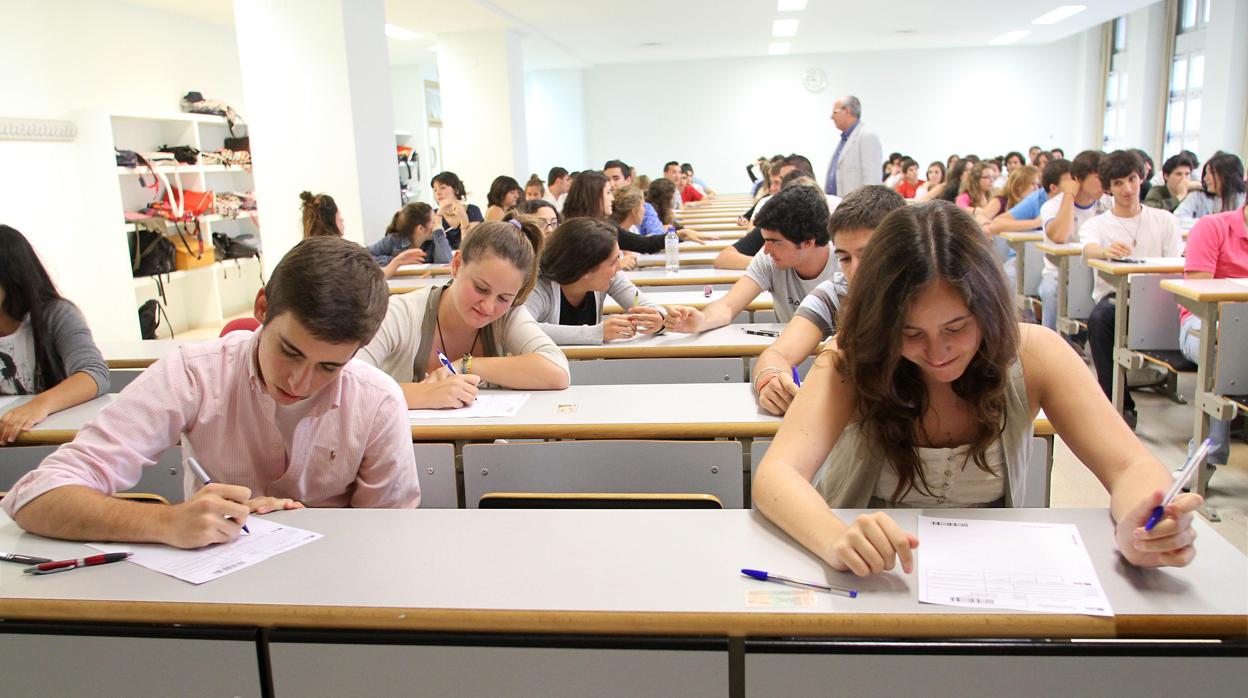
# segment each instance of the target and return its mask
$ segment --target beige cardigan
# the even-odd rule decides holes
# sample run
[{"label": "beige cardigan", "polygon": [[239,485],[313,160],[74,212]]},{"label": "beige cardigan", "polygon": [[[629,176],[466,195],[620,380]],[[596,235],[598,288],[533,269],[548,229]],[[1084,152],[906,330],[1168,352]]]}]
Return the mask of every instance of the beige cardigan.
[{"label": "beige cardigan", "polygon": [[[375,336],[356,356],[362,360],[384,371],[400,383],[423,381],[434,342],[438,298],[448,286],[427,286],[408,293],[391,296],[385,318]],[[515,306],[499,319],[482,329],[481,337],[485,350],[484,356],[499,357],[536,353],[569,372],[567,357],[543,331],[523,306]]]}]

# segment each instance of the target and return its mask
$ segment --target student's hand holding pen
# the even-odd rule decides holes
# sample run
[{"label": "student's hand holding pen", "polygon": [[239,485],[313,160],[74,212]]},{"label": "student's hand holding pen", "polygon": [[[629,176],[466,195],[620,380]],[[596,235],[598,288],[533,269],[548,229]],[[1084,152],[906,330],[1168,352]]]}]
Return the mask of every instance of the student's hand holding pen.
[{"label": "student's hand holding pen", "polygon": [[1157,489],[1151,496],[1138,503],[1129,514],[1116,524],[1115,536],[1120,553],[1133,565],[1141,567],[1186,566],[1195,556],[1194,541],[1197,535],[1191,527],[1193,513],[1203,504],[1203,498],[1193,493],[1180,494],[1164,507],[1164,517],[1150,529],[1146,531],[1146,523],[1156,507],[1162,505],[1164,493]]},{"label": "student's hand holding pen", "polygon": [[635,306],[630,308],[628,317],[636,333],[641,334],[653,334],[659,332],[663,327],[664,323],[664,319],[661,313],[655,308],[642,306]]},{"label": "student's hand holding pen", "polygon": [[479,375],[453,373],[445,368],[440,368],[427,375],[420,385],[424,388],[425,396],[421,404],[431,409],[458,408],[470,405],[475,401],[481,379]]},{"label": "student's hand holding pen", "polygon": [[664,324],[670,331],[686,333],[697,333],[704,319],[703,312],[690,306],[678,305],[666,306],[667,312]]},{"label": "student's hand holding pen", "polygon": [[787,411],[792,401],[796,396],[799,387],[793,380],[791,371],[766,369],[769,376],[760,376],[757,380],[759,384],[758,390],[759,404],[770,413],[777,416],[783,416]]},{"label": "student's hand holding pen", "polygon": [[161,541],[175,547],[189,549],[198,548],[211,544],[227,542],[240,534],[249,514],[250,489],[243,486],[214,483],[203,487],[183,503],[167,507],[153,507],[153,511],[161,511],[167,518],[166,525],[161,526],[163,533]]}]

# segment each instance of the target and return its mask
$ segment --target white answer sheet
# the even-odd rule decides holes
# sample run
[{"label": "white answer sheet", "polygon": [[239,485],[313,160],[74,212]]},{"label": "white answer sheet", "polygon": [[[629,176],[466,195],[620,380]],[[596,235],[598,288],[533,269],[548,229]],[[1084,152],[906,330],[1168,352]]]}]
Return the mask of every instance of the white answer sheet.
[{"label": "white answer sheet", "polygon": [[514,394],[479,394],[473,404],[463,408],[433,409],[413,409],[408,411],[410,419],[452,419],[475,418],[510,417],[515,416],[531,395],[527,393],[516,393]]},{"label": "white answer sheet", "polygon": [[1075,524],[966,520],[919,516],[917,535],[922,545],[917,549],[919,580],[919,600],[923,603],[997,610],[1018,610],[1046,613],[1112,616],[1113,612]]},{"label": "white answer sheet", "polygon": [[321,538],[322,534],[284,525],[253,515],[246,521],[251,534],[244,533],[230,542],[191,550],[180,549],[158,544],[112,544],[92,543],[87,545],[103,552],[133,552],[128,561],[158,572],[195,584],[200,584],[213,580]]}]

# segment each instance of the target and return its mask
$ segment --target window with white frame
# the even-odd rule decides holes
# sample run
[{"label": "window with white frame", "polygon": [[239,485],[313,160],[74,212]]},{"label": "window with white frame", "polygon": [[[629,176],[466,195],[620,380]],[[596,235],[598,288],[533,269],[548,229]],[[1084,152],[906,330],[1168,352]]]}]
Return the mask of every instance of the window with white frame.
[{"label": "window with white frame", "polygon": [[1205,70],[1205,29],[1209,19],[1211,0],[1181,0],[1174,40],[1174,53],[1170,71],[1163,151],[1163,159],[1188,149],[1200,155],[1199,140],[1202,111],[1203,82]]},{"label": "window with white frame", "polygon": [[1128,82],[1127,72],[1126,17],[1122,16],[1113,21],[1111,33],[1112,43],[1109,70],[1106,84],[1102,147],[1106,152],[1131,146],[1126,141],[1126,106]]}]

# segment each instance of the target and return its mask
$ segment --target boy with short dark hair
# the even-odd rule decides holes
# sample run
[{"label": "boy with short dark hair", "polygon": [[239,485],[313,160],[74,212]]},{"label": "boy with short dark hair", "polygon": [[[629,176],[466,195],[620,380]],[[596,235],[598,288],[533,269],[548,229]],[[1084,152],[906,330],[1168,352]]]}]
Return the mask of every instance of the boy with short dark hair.
[{"label": "boy with short dark hair", "polygon": [[[1040,210],[1043,231],[1048,241],[1059,244],[1070,242],[1080,242],[1079,226],[1110,208],[1112,204],[1104,195],[1104,189],[1097,173],[1101,155],[1100,151],[1089,150],[1079,153],[1071,163],[1070,179],[1063,181],[1056,196],[1049,198]],[[1043,325],[1049,329],[1056,331],[1056,316],[1058,304],[1058,268],[1047,256],[1038,290],[1043,306]]]},{"label": "boy with short dark hair", "polygon": [[703,331],[726,325],[764,290],[772,293],[775,313],[780,322],[788,322],[804,296],[821,281],[831,278],[837,267],[828,247],[827,221],[829,213],[826,196],[814,185],[795,185],[781,190],[757,216],[756,223],[761,230],[764,254],[756,255],[726,296],[700,310],[687,306],[670,306],[665,325],[671,330],[690,333]]},{"label": "boy with short dark hair", "polygon": [[[1139,195],[1142,165],[1137,155],[1129,151],[1117,150],[1099,160],[1098,176],[1104,189],[1109,191],[1113,199],[1113,206],[1111,210],[1084,223],[1078,234],[1085,245],[1083,254],[1087,258],[1119,259],[1126,257],[1179,257],[1183,251],[1183,241],[1177,218],[1172,213],[1160,209],[1142,206]],[[1088,339],[1098,380],[1107,397],[1112,399],[1114,352],[1115,294],[1109,284],[1097,275],[1092,296],[1097,303],[1088,317]],[[1136,418],[1134,402],[1128,390],[1124,398],[1124,419],[1134,429]]]},{"label": "boy with short dark hair", "polygon": [[[255,332],[234,332],[214,341],[186,345],[152,365],[75,437],[16,483],[1,505],[26,531],[54,538],[159,543],[190,549],[237,537],[248,515],[300,507],[416,507],[420,494],[405,403],[398,386],[383,372],[351,358],[371,339],[385,315],[389,294],[381,271],[365,248],[341,238],[324,236],[302,240],[281,261],[255,299],[254,314],[263,326]],[[184,458],[195,456],[214,483],[195,490],[187,480],[188,500],[172,506],[153,506],[116,499],[111,494],[134,486],[145,468],[181,440]]]},{"label": "boy with short dark hair", "polygon": [[864,185],[847,195],[828,218],[828,230],[840,271],[831,279],[821,282],[802,299],[793,317],[775,342],[760,354],[752,374],[755,392],[761,407],[776,415],[783,415],[796,394],[798,386],[792,379],[792,367],[799,364],[812,354],[818,345],[834,334],[837,314],[849,289],[857,264],[875,229],[893,211],[906,207],[905,199],[897,192],[882,185]]}]

